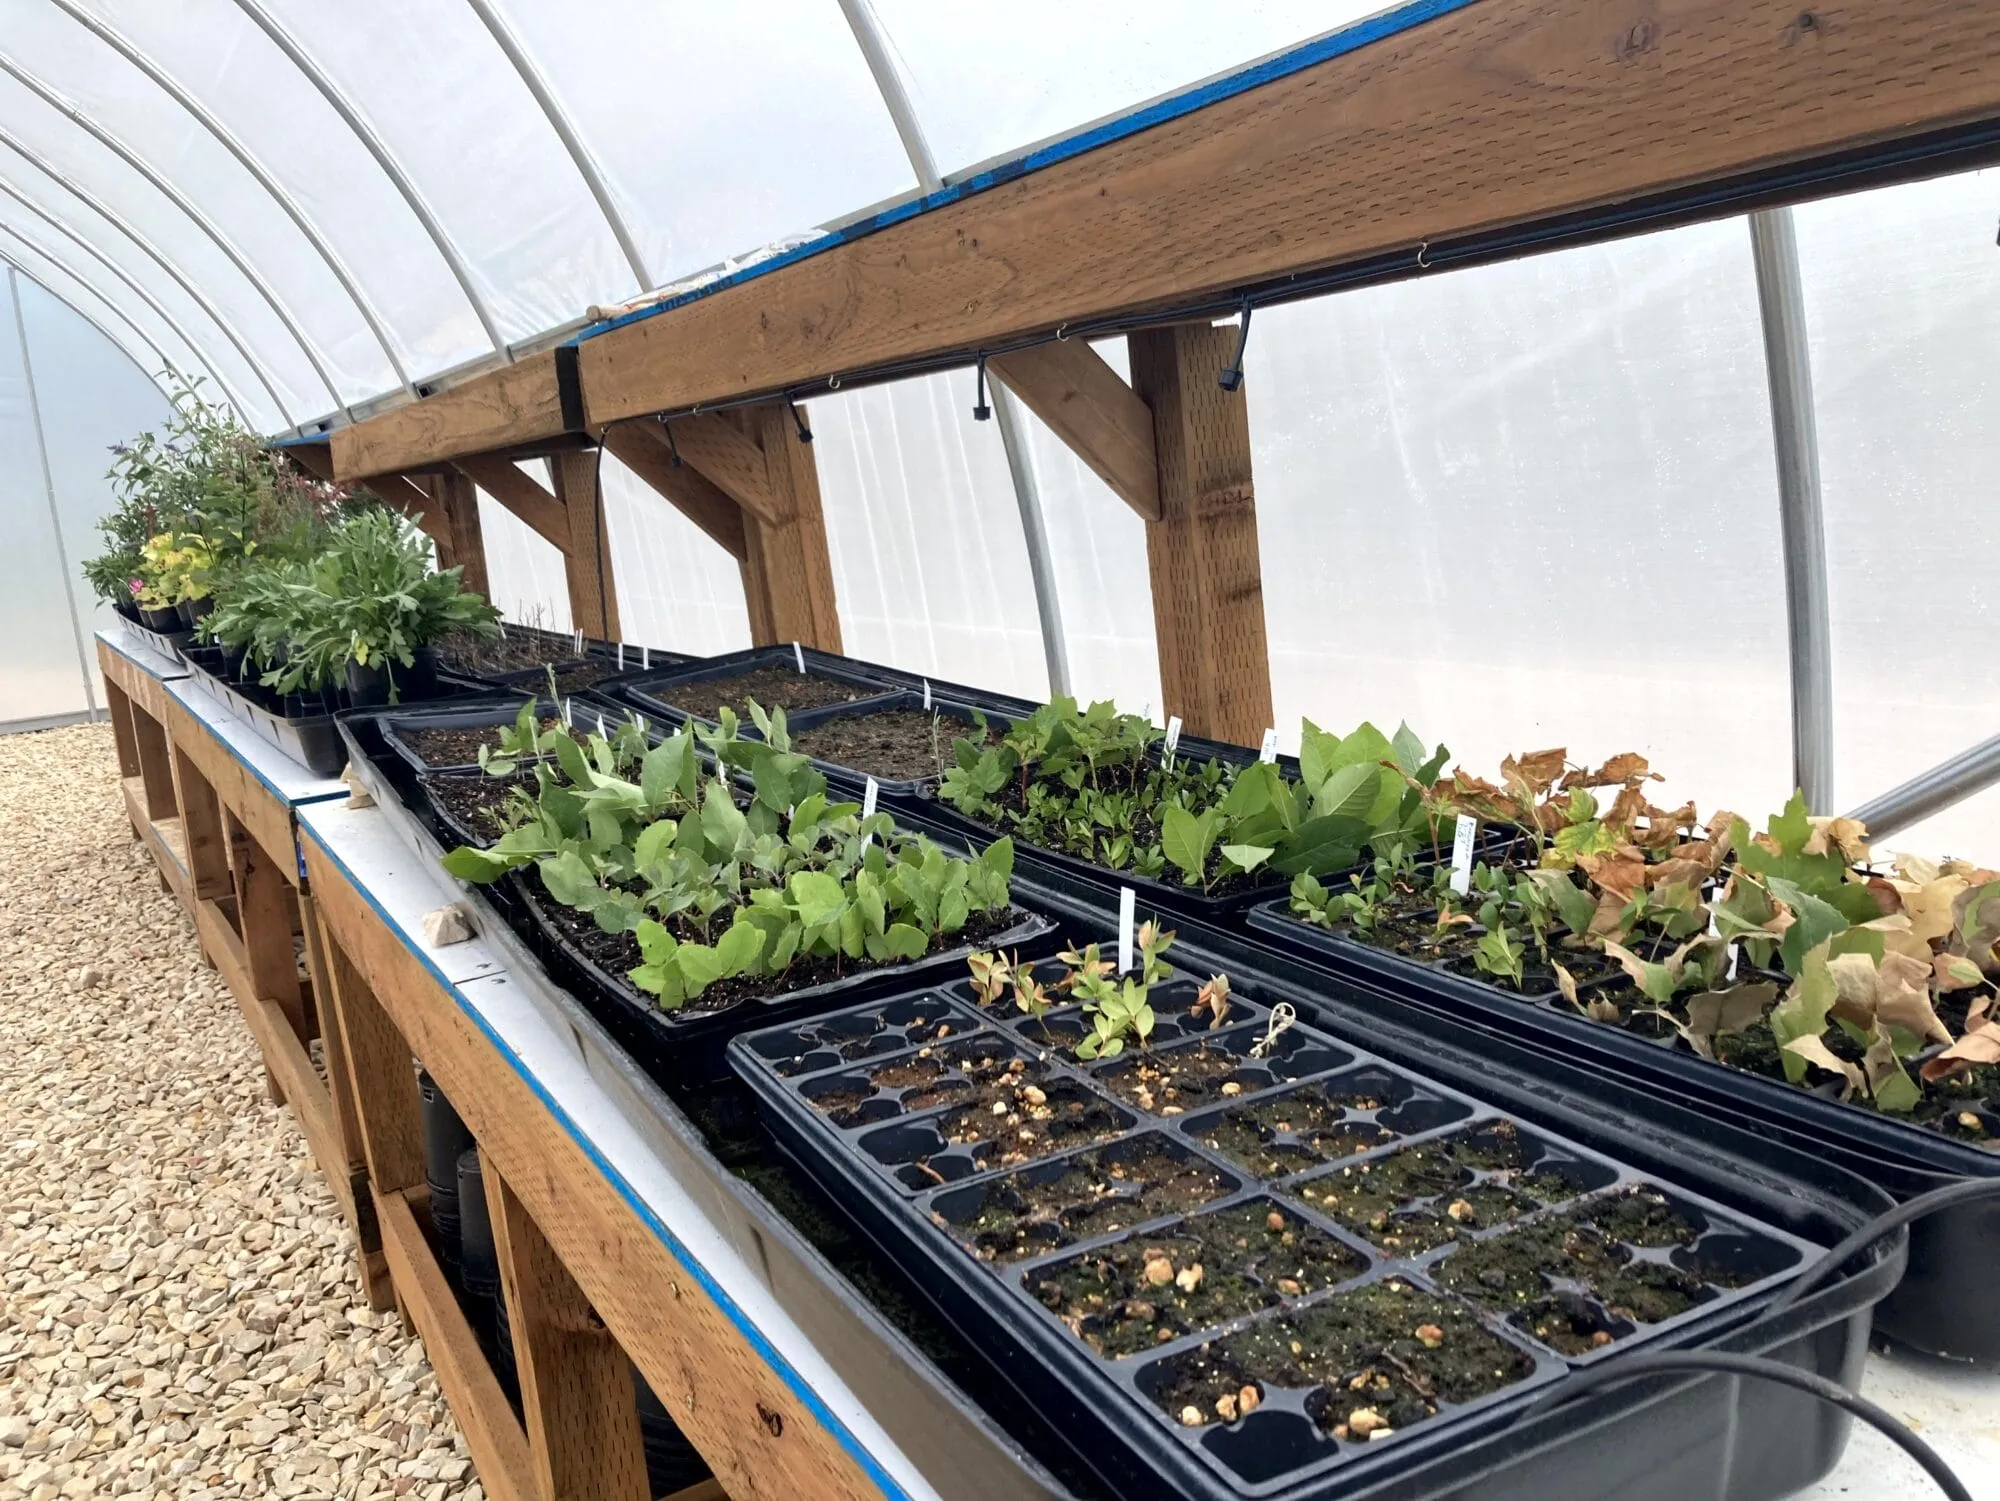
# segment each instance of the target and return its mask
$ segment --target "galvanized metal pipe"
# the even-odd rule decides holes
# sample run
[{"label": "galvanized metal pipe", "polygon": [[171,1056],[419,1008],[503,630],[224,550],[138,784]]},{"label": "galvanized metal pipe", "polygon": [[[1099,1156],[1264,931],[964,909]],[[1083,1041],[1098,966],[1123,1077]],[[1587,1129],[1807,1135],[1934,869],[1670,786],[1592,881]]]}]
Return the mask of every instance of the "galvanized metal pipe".
[{"label": "galvanized metal pipe", "polygon": [[1791,211],[1783,207],[1750,214],[1749,221],[1764,340],[1778,478],[1789,651],[1794,779],[1814,814],[1831,812],[1834,794],[1831,634],[1827,567],[1812,385],[1802,291]]},{"label": "galvanized metal pipe", "polygon": [[1886,838],[2000,781],[2000,734],[1959,753],[1854,810],[1848,815],[1866,824],[1871,839]]}]

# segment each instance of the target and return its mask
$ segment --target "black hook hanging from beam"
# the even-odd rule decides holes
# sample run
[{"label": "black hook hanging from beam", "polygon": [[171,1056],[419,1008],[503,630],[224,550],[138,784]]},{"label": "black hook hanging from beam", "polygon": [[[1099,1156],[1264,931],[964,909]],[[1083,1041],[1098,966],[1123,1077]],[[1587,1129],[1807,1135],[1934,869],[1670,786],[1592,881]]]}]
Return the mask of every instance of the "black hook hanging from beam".
[{"label": "black hook hanging from beam", "polygon": [[798,441],[802,444],[810,444],[813,440],[813,434],[797,401],[787,401],[796,429]]},{"label": "black hook hanging from beam", "polygon": [[984,422],[991,418],[992,408],[988,402],[987,387],[987,372],[985,356],[981,355],[976,360],[976,398],[972,413],[975,420]]},{"label": "black hook hanging from beam", "polygon": [[1247,298],[1241,306],[1238,338],[1233,358],[1230,364],[1218,373],[1218,382],[1223,390],[1232,393],[1240,389],[1243,379],[1243,366],[1253,307]]},{"label": "black hook hanging from beam", "polygon": [[684,467],[682,458],[678,451],[677,444],[673,434],[670,420],[662,416],[660,423],[665,434],[670,452],[670,466],[677,469]]}]

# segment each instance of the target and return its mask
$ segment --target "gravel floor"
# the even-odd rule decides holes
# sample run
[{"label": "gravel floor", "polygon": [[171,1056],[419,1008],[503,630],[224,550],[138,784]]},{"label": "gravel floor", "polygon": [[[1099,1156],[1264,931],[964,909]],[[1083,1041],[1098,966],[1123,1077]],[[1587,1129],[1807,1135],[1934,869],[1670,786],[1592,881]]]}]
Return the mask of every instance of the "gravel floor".
[{"label": "gravel floor", "polygon": [[352,1239],[288,1114],[267,1102],[254,1044],[219,978],[200,964],[190,925],[127,830],[108,727],[96,726],[0,737],[0,1500],[95,1496],[166,1498],[389,1496],[477,1501],[484,1496],[422,1352],[393,1314],[371,1315],[352,1271]]}]

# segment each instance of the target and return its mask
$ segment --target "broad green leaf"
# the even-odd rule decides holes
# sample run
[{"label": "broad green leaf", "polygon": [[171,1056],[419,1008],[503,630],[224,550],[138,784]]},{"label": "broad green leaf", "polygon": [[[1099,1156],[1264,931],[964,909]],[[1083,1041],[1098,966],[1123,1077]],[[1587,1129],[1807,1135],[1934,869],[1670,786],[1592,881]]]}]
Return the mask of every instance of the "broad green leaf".
[{"label": "broad green leaf", "polygon": [[641,789],[648,807],[657,809],[665,806],[679,795],[682,774],[689,750],[689,740],[683,735],[675,735],[649,750],[641,763]]},{"label": "broad green leaf", "polygon": [[1209,854],[1215,841],[1219,814],[1212,809],[1199,816],[1177,807],[1167,809],[1162,822],[1162,848],[1167,859],[1185,873],[1187,885],[1204,883]]},{"label": "broad green leaf", "polygon": [[522,858],[508,856],[496,850],[484,850],[468,846],[461,846],[445,854],[440,863],[454,877],[476,884],[491,884],[523,862]]},{"label": "broad green leaf", "polygon": [[764,947],[765,935],[758,925],[739,916],[738,920],[726,931],[715,946],[715,953],[723,974],[738,974],[754,972],[756,962]]},{"label": "broad green leaf", "polygon": [[1313,810],[1316,817],[1364,818],[1376,802],[1384,772],[1380,766],[1365,763],[1344,766],[1332,773],[1314,793]]},{"label": "broad green leaf", "polygon": [[696,999],[708,986],[724,976],[727,970],[716,949],[699,943],[688,942],[679,945],[671,962],[680,975],[686,998]]},{"label": "broad green leaf", "polygon": [[1288,876],[1309,873],[1323,875],[1348,869],[1356,864],[1362,847],[1371,831],[1362,820],[1345,817],[1315,817],[1302,824],[1291,837],[1279,843],[1271,862],[1272,868]]},{"label": "broad green leaf", "polygon": [[1770,1012],[1770,1028],[1781,1050],[1781,1060],[1787,1079],[1795,1085],[1805,1080],[1808,1062],[1792,1045],[1807,1039],[1817,1041],[1826,1028],[1828,1017],[1838,998],[1838,986],[1828,966],[1826,951],[1816,948],[1808,952],[1784,998]]},{"label": "broad green leaf", "polygon": [[581,746],[568,734],[555,734],[554,739],[554,750],[564,774],[576,788],[587,788],[593,785],[593,773]]},{"label": "broad green leaf", "polygon": [[929,937],[921,930],[909,924],[898,923],[891,926],[883,936],[888,952],[895,957],[904,960],[915,960],[927,952],[930,945]]},{"label": "broad green leaf", "polygon": [[1784,877],[1772,876],[1767,882],[1771,895],[1783,902],[1793,911],[1796,920],[1786,929],[1780,944],[1780,955],[1788,972],[1797,974],[1808,953],[1849,926],[1849,921],[1838,909]]},{"label": "broad green leaf", "polygon": [[729,857],[750,832],[748,822],[743,813],[736,805],[728,788],[720,782],[710,782],[701,807],[701,830],[711,855],[718,860]]},{"label": "broad green leaf", "polygon": [[837,920],[848,903],[839,880],[826,872],[800,871],[794,873],[787,882],[787,890],[802,922],[808,927],[819,927]]},{"label": "broad green leaf", "polygon": [[1274,851],[1271,847],[1239,844],[1222,845],[1221,853],[1232,866],[1245,873],[1251,873],[1272,856]]},{"label": "broad green leaf", "polygon": [[979,862],[1004,880],[1011,879],[1015,861],[1015,846],[1012,837],[1003,837],[987,847],[979,856]]},{"label": "broad green leaf", "polygon": [[673,819],[661,819],[644,828],[633,843],[633,860],[636,867],[642,870],[664,858],[672,848],[679,832],[679,824]]},{"label": "broad green leaf", "polygon": [[593,872],[574,850],[566,850],[557,856],[538,862],[538,873],[551,896],[565,905],[586,911],[594,907],[602,891]]},{"label": "broad green leaf", "polygon": [[1400,723],[1391,743],[1395,763],[1407,774],[1414,777],[1420,770],[1427,757],[1423,742],[1405,723]]}]

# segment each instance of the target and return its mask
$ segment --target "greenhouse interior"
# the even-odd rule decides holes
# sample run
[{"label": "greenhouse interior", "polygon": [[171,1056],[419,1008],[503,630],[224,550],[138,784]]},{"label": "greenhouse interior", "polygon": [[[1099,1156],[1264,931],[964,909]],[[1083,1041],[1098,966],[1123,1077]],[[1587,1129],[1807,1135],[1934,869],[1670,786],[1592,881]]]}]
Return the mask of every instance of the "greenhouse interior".
[{"label": "greenhouse interior", "polygon": [[1928,0],[1247,0],[1240,4],[778,0],[755,8],[514,0],[0,0],[0,625],[0,1118],[0,1499],[1296,1501],[2000,1500],[2000,675],[1988,574],[2000,545],[2000,10]]}]

